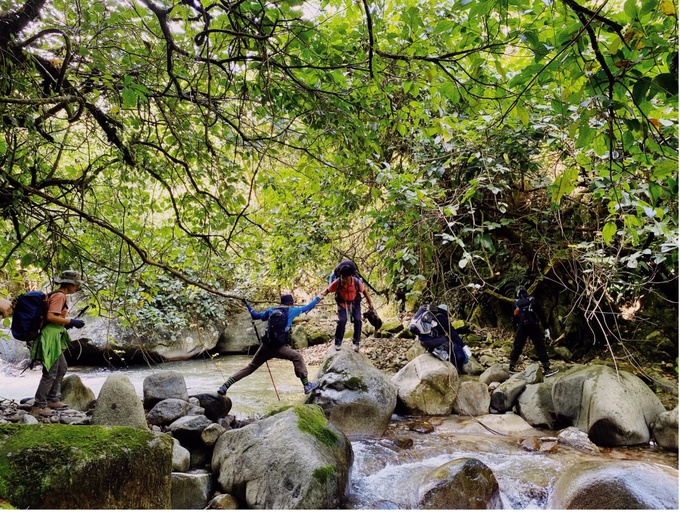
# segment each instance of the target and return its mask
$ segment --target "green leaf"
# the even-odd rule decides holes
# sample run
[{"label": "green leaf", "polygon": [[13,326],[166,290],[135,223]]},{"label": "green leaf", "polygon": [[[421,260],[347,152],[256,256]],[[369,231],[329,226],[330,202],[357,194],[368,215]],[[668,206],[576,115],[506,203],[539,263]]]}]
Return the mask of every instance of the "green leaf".
[{"label": "green leaf", "polygon": [[611,243],[617,231],[617,227],[615,223],[610,221],[606,223],[602,230],[602,235],[604,240],[607,245],[611,245]]},{"label": "green leaf", "polygon": [[555,179],[555,183],[556,187],[553,191],[552,196],[552,202],[555,204],[559,204],[564,196],[570,194],[576,187],[578,180],[578,168],[570,168],[566,170]]}]

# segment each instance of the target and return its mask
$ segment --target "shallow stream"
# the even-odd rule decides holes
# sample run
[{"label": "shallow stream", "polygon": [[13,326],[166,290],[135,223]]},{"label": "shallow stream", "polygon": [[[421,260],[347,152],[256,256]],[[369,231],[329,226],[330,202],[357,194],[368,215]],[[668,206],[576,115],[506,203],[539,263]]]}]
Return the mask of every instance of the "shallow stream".
[{"label": "shallow stream", "polygon": [[[609,449],[592,455],[560,444],[556,453],[528,452],[519,445],[523,439],[553,436],[556,432],[532,430],[516,435],[498,435],[484,428],[475,419],[453,416],[413,419],[394,416],[384,439],[352,440],[355,457],[346,509],[368,509],[395,505],[402,509],[415,509],[418,483],[427,472],[456,458],[469,457],[478,459],[491,468],[499,483],[504,507],[508,509],[546,509],[553,483],[563,469],[579,461],[611,459],[643,461],[678,468],[678,454],[659,450],[651,446]],[[177,362],[118,370],[72,366],[68,372],[78,374],[84,383],[97,395],[107,377],[114,372],[126,373],[141,398],[144,379],[153,372],[172,370],[184,375],[189,395],[215,391],[227,377],[247,364],[251,357],[238,355],[211,359]],[[294,375],[292,363],[273,359],[269,364],[271,378],[266,366],[230,388],[229,393],[233,403],[232,413],[241,418],[263,414],[275,407],[300,403],[304,397],[301,383]],[[28,370],[22,374],[6,367],[0,369],[0,397],[18,400],[34,395],[40,376],[40,370]],[[477,419],[493,430],[503,434],[503,418],[498,415],[489,415]],[[410,438],[414,444],[408,448],[398,448],[391,440],[396,438]],[[418,427],[426,419],[434,428],[432,432],[424,432]],[[310,376],[314,376],[319,368],[309,367]]]}]

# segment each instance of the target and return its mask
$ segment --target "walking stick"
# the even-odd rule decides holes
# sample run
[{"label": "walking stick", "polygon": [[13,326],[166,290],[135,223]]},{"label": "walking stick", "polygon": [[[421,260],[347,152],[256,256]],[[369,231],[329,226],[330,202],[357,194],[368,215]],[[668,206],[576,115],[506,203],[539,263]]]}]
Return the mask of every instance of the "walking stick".
[{"label": "walking stick", "polygon": [[[265,361],[265,364],[269,373],[277,398],[280,402],[280,397],[274,381],[272,373],[268,364],[268,361]],[[252,317],[251,318],[251,322],[257,338],[259,343],[261,344],[262,343],[258,330]]]}]

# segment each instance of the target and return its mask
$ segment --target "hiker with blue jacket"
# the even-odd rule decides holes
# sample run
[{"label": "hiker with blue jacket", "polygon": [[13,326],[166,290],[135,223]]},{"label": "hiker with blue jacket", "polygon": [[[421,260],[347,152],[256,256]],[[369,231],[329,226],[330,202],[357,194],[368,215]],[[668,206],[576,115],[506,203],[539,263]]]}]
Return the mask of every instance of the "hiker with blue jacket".
[{"label": "hiker with blue jacket", "polygon": [[228,389],[235,383],[249,375],[269,360],[275,358],[290,360],[294,366],[295,375],[301,380],[305,394],[308,394],[319,386],[319,382],[308,382],[308,372],[301,354],[290,346],[290,331],[294,318],[313,309],[321,299],[320,295],[304,306],[294,306],[294,297],[289,294],[282,294],[280,300],[280,305],[261,312],[255,312],[245,298],[243,301],[253,319],[267,321],[268,325],[257,351],[248,365],[234,374],[218,389],[217,394],[226,395]]},{"label": "hiker with blue jacket", "polygon": [[[513,347],[509,357],[509,373],[514,373],[519,359],[528,337],[530,337],[534,345],[537,357],[543,366],[544,376],[554,375],[558,371],[551,369],[545,343],[550,337],[547,321],[543,310],[534,297],[530,296],[524,286],[520,285],[516,289],[516,300],[514,304],[513,321],[516,331]],[[545,332],[541,327],[545,327]]]},{"label": "hiker with blue jacket", "polygon": [[67,370],[67,363],[63,352],[72,340],[67,331],[70,327],[81,328],[85,325],[83,320],[76,318],[68,318],[67,296],[80,290],[82,281],[78,272],[74,270],[65,270],[54,282],[59,285],[58,289],[48,294],[46,322],[39,335],[32,345],[30,355],[32,361],[40,361],[42,365],[42,375],[35,395],[34,404],[31,410],[33,416],[50,416],[53,410],[66,409],[67,405],[61,402],[61,385]]}]

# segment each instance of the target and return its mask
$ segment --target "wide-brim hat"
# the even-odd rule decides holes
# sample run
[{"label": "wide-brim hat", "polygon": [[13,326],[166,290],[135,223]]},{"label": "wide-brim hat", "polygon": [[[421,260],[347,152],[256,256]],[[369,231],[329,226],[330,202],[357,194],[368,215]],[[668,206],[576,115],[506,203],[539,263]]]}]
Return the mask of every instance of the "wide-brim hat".
[{"label": "wide-brim hat", "polygon": [[290,294],[282,294],[281,297],[280,304],[283,305],[293,305],[294,303],[294,299],[292,295]]},{"label": "wide-brim hat", "polygon": [[66,270],[58,277],[53,281],[57,284],[67,284],[80,285],[82,284],[82,280],[80,275],[77,271],[73,270]]}]

